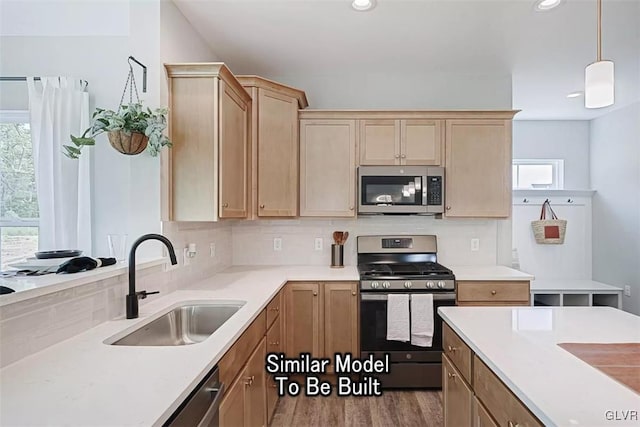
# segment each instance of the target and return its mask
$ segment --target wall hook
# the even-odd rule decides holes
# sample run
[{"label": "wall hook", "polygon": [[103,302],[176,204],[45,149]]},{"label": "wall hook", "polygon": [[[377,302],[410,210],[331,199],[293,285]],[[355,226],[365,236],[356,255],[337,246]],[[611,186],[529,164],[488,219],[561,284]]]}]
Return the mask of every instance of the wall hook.
[{"label": "wall hook", "polygon": [[131,68],[132,66],[131,61],[132,61],[139,65],[143,70],[143,87],[142,92],[145,93],[148,91],[146,90],[147,84],[147,67],[132,56],[129,56],[128,61]]}]

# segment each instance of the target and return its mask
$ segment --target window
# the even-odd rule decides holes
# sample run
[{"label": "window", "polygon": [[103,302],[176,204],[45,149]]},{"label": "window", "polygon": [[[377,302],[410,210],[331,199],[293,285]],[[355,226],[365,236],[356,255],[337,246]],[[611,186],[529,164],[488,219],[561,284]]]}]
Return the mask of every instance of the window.
[{"label": "window", "polygon": [[564,160],[558,159],[514,159],[512,165],[513,189],[563,189],[564,165]]},{"label": "window", "polygon": [[34,254],[38,249],[38,208],[32,147],[28,111],[0,111],[0,164],[1,168],[0,181],[0,270],[5,270],[10,263],[16,262]]}]

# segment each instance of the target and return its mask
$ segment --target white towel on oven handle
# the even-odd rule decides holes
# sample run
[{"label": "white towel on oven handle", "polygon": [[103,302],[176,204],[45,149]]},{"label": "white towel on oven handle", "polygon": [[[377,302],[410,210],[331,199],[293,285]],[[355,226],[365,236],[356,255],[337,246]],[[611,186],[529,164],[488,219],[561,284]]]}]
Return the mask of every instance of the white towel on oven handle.
[{"label": "white towel on oven handle", "polygon": [[409,298],[409,294],[389,294],[387,301],[387,340],[400,341],[406,342],[410,340]]},{"label": "white towel on oven handle", "polygon": [[411,344],[420,347],[431,347],[434,333],[434,311],[433,294],[428,293],[424,294],[411,294]]}]

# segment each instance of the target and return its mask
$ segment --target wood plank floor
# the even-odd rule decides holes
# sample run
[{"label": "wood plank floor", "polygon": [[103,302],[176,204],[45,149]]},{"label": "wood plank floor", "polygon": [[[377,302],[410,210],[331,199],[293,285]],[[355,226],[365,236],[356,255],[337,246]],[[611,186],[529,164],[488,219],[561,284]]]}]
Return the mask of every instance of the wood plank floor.
[{"label": "wood plank floor", "polygon": [[359,426],[386,427],[443,426],[442,401],[442,393],[438,391],[385,391],[381,397],[339,397],[333,395],[327,397],[285,396],[280,399],[271,423],[271,427],[329,426]]}]

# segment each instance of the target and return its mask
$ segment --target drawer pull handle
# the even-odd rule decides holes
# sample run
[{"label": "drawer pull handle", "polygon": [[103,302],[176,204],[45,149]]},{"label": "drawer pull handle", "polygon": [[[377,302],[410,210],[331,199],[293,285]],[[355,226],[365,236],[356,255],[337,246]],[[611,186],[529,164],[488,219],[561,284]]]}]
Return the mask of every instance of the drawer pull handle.
[{"label": "drawer pull handle", "polygon": [[496,295],[497,291],[496,290],[492,290],[491,293],[491,295]]},{"label": "drawer pull handle", "polygon": [[269,345],[276,346],[280,344],[279,341],[275,341],[277,342],[270,342]]},{"label": "drawer pull handle", "polygon": [[251,386],[253,384],[255,377],[256,376],[245,377],[244,384],[247,386]]},{"label": "drawer pull handle", "polygon": [[457,348],[456,347],[448,346],[448,351],[451,352],[455,353],[457,350]]},{"label": "drawer pull handle", "polygon": [[279,307],[274,307],[270,308],[270,310],[274,311],[279,312]]},{"label": "drawer pull handle", "polygon": [[456,374],[452,373],[448,373],[448,377],[449,379],[453,379],[455,382]]},{"label": "drawer pull handle", "polygon": [[508,423],[508,427],[519,427],[519,423],[515,422],[515,423],[509,420]]},{"label": "drawer pull handle", "polygon": [[223,206],[223,208],[227,208],[229,206],[228,203],[224,203]]}]

